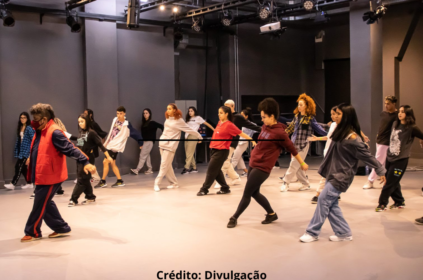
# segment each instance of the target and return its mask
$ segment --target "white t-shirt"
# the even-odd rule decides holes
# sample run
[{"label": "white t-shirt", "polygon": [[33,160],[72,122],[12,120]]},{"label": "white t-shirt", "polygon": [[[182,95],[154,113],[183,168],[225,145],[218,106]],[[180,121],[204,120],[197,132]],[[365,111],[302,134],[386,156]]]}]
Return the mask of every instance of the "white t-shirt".
[{"label": "white t-shirt", "polygon": [[[200,125],[204,123],[205,121],[202,117],[198,116],[193,116],[195,117],[191,117],[191,118],[187,123],[187,124],[192,130],[197,131],[199,130]],[[185,138],[187,138],[189,134],[186,133],[185,136]]]},{"label": "white t-shirt", "polygon": [[22,143],[24,135],[24,134],[25,133],[21,131],[20,133],[21,141]]},{"label": "white t-shirt", "polygon": [[327,138],[326,144],[324,150],[324,157],[325,157],[328,150],[330,146],[332,141],[331,137],[333,133],[336,128],[337,125],[336,122],[332,122],[331,126],[330,127],[329,131],[327,135],[328,139]]}]

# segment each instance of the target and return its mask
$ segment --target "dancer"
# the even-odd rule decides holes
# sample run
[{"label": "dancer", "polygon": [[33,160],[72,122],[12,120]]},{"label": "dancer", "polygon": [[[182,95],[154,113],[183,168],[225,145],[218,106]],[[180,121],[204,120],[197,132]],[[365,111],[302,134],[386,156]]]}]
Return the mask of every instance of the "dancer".
[{"label": "dancer", "polygon": [[[69,137],[73,141],[77,141],[77,146],[84,154],[88,155],[90,163],[94,165],[95,157],[93,150],[100,148],[109,162],[112,164],[113,160],[108,153],[106,149],[101,142],[100,138],[97,134],[92,128],[91,120],[89,116],[83,114],[78,117],[79,133],[79,137],[73,136]],[[81,203],[84,204],[91,202],[95,202],[96,197],[93,193],[93,189],[90,181],[91,177],[91,173],[87,174],[84,171],[84,165],[80,163],[77,163],[77,182],[75,186],[70,200],[68,206],[72,207],[78,204],[78,200],[80,196],[84,191],[85,195],[85,200]]]},{"label": "dancer", "polygon": [[[239,174],[235,170],[231,162],[233,154],[238,144],[239,136],[236,136],[231,143],[227,160],[223,163],[222,170],[224,175],[228,175],[230,179],[230,185],[234,185],[241,184],[241,180]],[[254,124],[248,121],[240,114],[235,111],[235,102],[229,98],[223,105],[230,108],[233,116],[233,123],[240,130],[245,127],[257,132],[261,132],[261,127]],[[217,182],[213,188],[222,188]]]},{"label": "dancer", "polygon": [[[104,139],[108,134],[108,133],[102,130],[100,126],[99,126],[97,122],[95,122],[94,118],[94,114],[93,110],[89,109],[85,109],[84,114],[90,118],[92,127],[91,127],[97,134],[101,139]],[[97,152],[96,157],[98,157],[98,149]]]},{"label": "dancer", "polygon": [[58,188],[67,178],[66,156],[71,157],[84,166],[84,173],[95,173],[96,167],[88,163],[88,157],[73,145],[54,121],[54,112],[52,107],[48,104],[43,104],[39,103],[31,107],[30,112],[33,118],[32,125],[36,131],[36,133],[32,141],[27,178],[35,184],[35,193],[34,204],[25,227],[25,235],[20,242],[27,242],[38,240],[42,237],[41,226],[43,221],[54,231],[48,238],[54,238],[70,234],[71,229],[67,223],[62,218],[54,201],[52,200]]},{"label": "dancer", "polygon": [[319,197],[316,209],[314,215],[307,228],[305,234],[301,236],[300,241],[305,242],[310,242],[317,241],[322,227],[327,217],[335,234],[329,238],[332,241],[350,241],[353,239],[350,227],[344,218],[338,203],[338,198],[341,193],[347,191],[351,184],[358,168],[358,161],[360,160],[372,167],[376,169],[376,173],[380,176],[381,183],[386,182],[385,174],[386,170],[370,153],[367,147],[362,140],[360,125],[354,107],[346,104],[340,104],[336,110],[338,114],[336,120],[337,126],[332,135],[332,142],[320,167],[318,173],[326,178],[326,185]]},{"label": "dancer", "polygon": [[119,169],[116,164],[116,160],[118,153],[122,153],[124,152],[127,140],[130,137],[134,139],[138,142],[141,150],[143,146],[143,140],[141,134],[137,130],[133,128],[130,122],[126,120],[126,109],[122,106],[117,107],[117,117],[113,120],[111,128],[107,138],[104,145],[108,153],[113,160],[113,162],[109,162],[109,160],[105,158],[103,161],[103,175],[101,181],[94,188],[103,188],[107,187],[106,178],[108,174],[109,170],[109,164],[111,164],[113,171],[117,178],[117,182],[111,186],[115,188],[123,186],[125,185],[122,179],[120,174]]},{"label": "dancer", "polygon": [[[272,98],[267,98],[259,103],[258,109],[261,113],[261,117],[264,124],[261,132],[259,136],[259,142],[252,152],[249,165],[248,179],[244,191],[243,196],[235,213],[230,219],[227,227],[232,228],[236,226],[239,217],[249,205],[252,197],[266,210],[265,220],[262,221],[262,224],[268,224],[278,219],[277,213],[275,213],[266,197],[260,193],[260,187],[268,178],[273,167],[273,164],[280,153],[282,147],[287,149],[300,164],[301,168],[306,171],[308,167],[296,150],[285,130],[286,126],[277,121],[277,116],[279,116],[279,104]],[[268,140],[275,139],[275,141],[260,141],[264,139]]]},{"label": "dancer", "polygon": [[24,176],[26,181],[26,185],[21,187],[22,189],[33,188],[32,182],[26,178],[27,172],[27,166],[26,164],[29,157],[30,150],[32,139],[34,135],[34,130],[31,125],[30,115],[26,112],[22,112],[20,115],[18,124],[17,133],[17,139],[15,144],[14,153],[14,157],[18,159],[15,165],[15,173],[12,182],[4,185],[5,189],[14,190],[15,186],[16,186],[22,173]]},{"label": "dancer", "polygon": [[388,208],[393,209],[403,209],[405,206],[404,198],[402,194],[400,182],[406,170],[408,164],[408,160],[410,156],[410,151],[415,137],[423,140],[423,133],[416,125],[416,121],[413,110],[409,105],[404,105],[399,108],[398,119],[393,124],[390,139],[390,144],[387,155],[386,166],[386,175],[387,181],[383,188],[379,198],[379,204],[376,209],[376,212],[385,211],[390,197],[393,199],[394,203]]},{"label": "dancer", "polygon": [[[243,153],[245,152],[249,145],[248,146],[248,141],[240,141],[244,139],[241,137],[239,142],[236,148],[235,148],[232,160],[232,164],[234,169],[238,168],[244,170],[240,177],[246,177],[248,173],[248,169],[246,169],[245,163],[242,157]],[[253,124],[256,125],[252,120],[251,113],[251,108],[247,108],[241,111],[241,115],[247,120]],[[243,127],[241,131],[251,137],[253,137],[254,133],[256,133],[255,131],[245,127]]]},{"label": "dancer", "polygon": [[131,172],[137,176],[139,172],[143,167],[146,162],[148,170],[143,173],[147,174],[153,174],[150,154],[155,142],[156,137],[157,129],[159,129],[163,131],[164,127],[163,125],[156,122],[152,120],[152,114],[150,109],[146,108],[143,112],[142,123],[141,128],[141,132],[144,142],[143,148],[140,153],[139,162],[136,169],[131,169]]},{"label": "dancer", "polygon": [[[313,131],[319,135],[326,136],[327,132],[317,122],[315,118],[316,112],[316,106],[314,100],[309,96],[304,93],[300,95],[297,101],[298,106],[294,111],[295,116],[293,120],[287,128],[286,131],[289,135],[293,134],[291,139],[302,159],[305,160],[310,146],[308,139],[312,135]],[[294,182],[295,176],[303,186],[298,190],[303,191],[310,189],[310,184],[308,178],[305,173],[301,168],[297,160],[293,157],[291,157],[290,165],[284,177],[281,177],[283,184],[281,187],[281,192],[285,192],[289,190],[289,183]]]},{"label": "dancer", "polygon": [[196,131],[189,127],[182,118],[182,113],[177,107],[175,103],[171,103],[167,106],[167,110],[165,114],[166,120],[164,124],[164,128],[163,133],[160,138],[160,142],[159,146],[161,155],[161,161],[160,170],[158,175],[155,180],[154,189],[157,193],[160,189],[159,185],[165,175],[170,184],[167,188],[179,188],[178,184],[172,165],[176,150],[179,144],[179,140],[181,136],[182,131],[189,134],[195,135],[198,140],[203,140],[202,136]]},{"label": "dancer", "polygon": [[[394,96],[386,96],[384,104],[385,104],[385,111],[382,111],[380,115],[380,123],[376,141],[376,153],[375,157],[384,167],[385,165],[386,159],[389,146],[392,126],[394,122],[398,117],[398,113],[396,109],[397,98]],[[375,172],[376,171],[372,170],[368,178],[368,182],[363,186],[363,189],[369,189],[373,188],[373,183],[377,177]]]},{"label": "dancer", "polygon": [[[186,141],[185,143],[186,163],[183,170],[181,174],[197,173],[198,171],[196,167],[196,161],[194,155],[196,150],[197,142],[195,141]],[[196,108],[191,106],[188,110],[186,117],[186,122],[189,127],[195,131],[199,131],[198,130],[201,124],[207,125],[210,129],[214,131],[214,128],[208,123],[200,116],[199,116]],[[185,136],[186,139],[196,139],[196,136],[187,134]]]},{"label": "dancer", "polygon": [[[230,193],[230,188],[226,183],[223,171],[222,170],[222,166],[228,157],[231,141],[212,141],[210,145],[211,152],[211,156],[207,171],[207,173],[205,181],[197,196],[203,196],[208,194],[210,188],[215,180],[221,187],[217,194],[226,194]],[[251,141],[253,139],[241,131],[232,121],[234,119],[230,108],[226,106],[219,107],[218,115],[220,120],[212,136],[212,140],[222,140],[231,139],[236,136],[240,136]],[[253,140],[252,144],[255,146],[256,144]]]}]

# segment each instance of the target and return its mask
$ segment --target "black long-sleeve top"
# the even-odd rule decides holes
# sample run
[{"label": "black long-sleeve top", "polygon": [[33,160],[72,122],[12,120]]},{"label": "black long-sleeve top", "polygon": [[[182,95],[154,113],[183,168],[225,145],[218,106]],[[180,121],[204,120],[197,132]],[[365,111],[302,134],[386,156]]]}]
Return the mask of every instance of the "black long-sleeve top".
[{"label": "black long-sleeve top", "polygon": [[[258,132],[261,132],[262,128],[245,119],[242,115],[236,112],[234,112],[233,118],[233,122],[241,131],[243,127],[245,127]],[[230,147],[235,148],[236,148],[238,144],[239,136],[235,136],[233,139],[233,140]]]},{"label": "black long-sleeve top", "polygon": [[103,145],[98,135],[94,130],[91,130],[87,132],[82,132],[78,137],[74,136],[70,136],[70,140],[75,141],[77,141],[76,146],[84,153],[89,156],[90,163],[93,163],[95,155],[91,152],[96,150],[100,148],[104,154],[107,150]]},{"label": "black long-sleeve top", "polygon": [[103,131],[99,125],[94,121],[92,121],[92,128],[97,134],[100,138],[104,139],[108,134],[107,132]]},{"label": "black long-sleeve top", "polygon": [[159,129],[163,131],[164,127],[163,125],[152,120],[150,121],[149,121],[143,126],[141,126],[141,133],[144,141],[153,141],[154,144],[155,142],[157,129]]}]

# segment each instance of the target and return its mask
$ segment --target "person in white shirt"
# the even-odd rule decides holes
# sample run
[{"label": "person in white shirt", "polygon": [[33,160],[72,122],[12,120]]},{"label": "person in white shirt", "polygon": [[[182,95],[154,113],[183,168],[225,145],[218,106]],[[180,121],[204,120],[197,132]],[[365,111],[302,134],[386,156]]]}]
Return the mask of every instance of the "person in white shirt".
[{"label": "person in white shirt", "polygon": [[117,117],[113,120],[110,131],[104,144],[104,146],[107,150],[108,153],[113,160],[111,163],[105,158],[103,162],[103,175],[101,181],[94,188],[103,188],[107,187],[106,178],[108,174],[109,170],[109,164],[111,164],[113,171],[117,178],[117,182],[111,186],[114,188],[120,187],[125,185],[122,179],[120,174],[119,169],[116,164],[116,160],[118,153],[123,153],[125,149],[127,140],[130,137],[134,139],[138,142],[141,150],[143,146],[143,140],[140,132],[133,128],[130,122],[126,120],[126,110],[123,106],[117,107]]},{"label": "person in white shirt", "polygon": [[[195,141],[185,141],[185,146],[186,160],[184,168],[181,174],[197,173],[198,171],[196,167],[196,162],[194,154],[196,150],[197,142]],[[214,131],[214,128],[208,123],[200,116],[199,116],[196,108],[191,105],[188,110],[186,117],[186,122],[189,127],[194,131],[198,131],[201,124],[207,125],[210,129]],[[185,139],[197,139],[196,135],[189,134],[185,134]]]},{"label": "person in white shirt", "polygon": [[203,140],[202,136],[196,131],[189,127],[185,122],[182,117],[182,112],[177,108],[176,104],[172,103],[167,106],[167,110],[165,114],[166,120],[164,124],[164,128],[163,133],[160,138],[160,142],[159,147],[161,155],[161,161],[160,170],[158,175],[155,180],[154,189],[156,192],[160,191],[159,185],[165,175],[170,184],[167,188],[175,188],[179,187],[172,165],[176,150],[179,144],[179,141],[171,141],[174,140],[179,140],[181,136],[181,132],[183,131],[188,134],[195,135],[198,140]]},{"label": "person in white shirt", "polygon": [[[247,177],[248,173],[248,170],[242,157],[242,156],[248,147],[248,141],[240,141],[242,140],[246,140],[242,137],[240,137],[240,140],[237,147],[236,148],[233,155],[232,162],[234,169],[241,169],[244,171],[241,177]],[[241,114],[245,119],[256,125],[254,122],[252,122],[252,117],[251,108],[247,108],[243,110],[242,109]],[[257,132],[246,127],[242,127],[242,131],[246,134],[251,137]]]}]

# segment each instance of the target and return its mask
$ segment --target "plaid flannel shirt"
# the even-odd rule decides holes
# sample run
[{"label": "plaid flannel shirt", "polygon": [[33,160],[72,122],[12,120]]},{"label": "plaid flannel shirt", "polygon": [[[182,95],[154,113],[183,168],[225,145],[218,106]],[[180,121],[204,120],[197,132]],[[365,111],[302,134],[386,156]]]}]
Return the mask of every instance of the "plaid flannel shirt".
[{"label": "plaid flannel shirt", "polygon": [[292,134],[291,140],[294,144],[294,145],[298,152],[302,150],[307,146],[308,142],[308,137],[311,137],[313,130],[317,134],[321,136],[325,136],[328,134],[321,125],[315,120],[314,116],[303,116],[300,120],[298,115],[298,113],[290,124],[286,129],[286,132],[290,135]]},{"label": "plaid flannel shirt", "polygon": [[35,133],[34,129],[30,126],[27,126],[24,132],[24,136],[22,142],[20,136],[18,138],[15,144],[14,153],[14,157],[17,158],[21,159],[28,158],[29,156],[33,137]]}]

